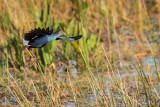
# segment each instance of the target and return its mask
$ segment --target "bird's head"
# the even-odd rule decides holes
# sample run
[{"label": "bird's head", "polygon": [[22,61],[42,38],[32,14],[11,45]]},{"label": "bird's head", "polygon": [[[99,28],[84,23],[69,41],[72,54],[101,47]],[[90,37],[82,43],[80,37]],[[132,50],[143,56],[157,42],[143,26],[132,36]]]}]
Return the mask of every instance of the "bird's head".
[{"label": "bird's head", "polygon": [[54,33],[53,34],[58,37],[62,36],[66,36],[66,33],[62,30],[60,30]]},{"label": "bird's head", "polygon": [[51,36],[48,37],[51,37],[51,42],[52,40],[52,38],[57,39],[57,38],[62,36],[66,36],[65,32],[63,30],[59,30],[59,31],[52,33]]}]

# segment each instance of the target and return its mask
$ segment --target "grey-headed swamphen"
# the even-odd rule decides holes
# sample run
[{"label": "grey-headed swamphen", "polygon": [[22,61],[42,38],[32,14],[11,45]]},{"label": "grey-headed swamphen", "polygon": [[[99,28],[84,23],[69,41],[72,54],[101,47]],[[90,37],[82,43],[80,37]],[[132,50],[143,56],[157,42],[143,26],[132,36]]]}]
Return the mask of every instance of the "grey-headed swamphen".
[{"label": "grey-headed swamphen", "polygon": [[[74,37],[63,37],[63,35],[66,36],[66,35],[63,30],[59,30],[59,31],[53,33],[53,29],[49,30],[49,28],[46,29],[42,28],[44,29],[37,28],[39,29],[35,28],[34,30],[29,31],[29,33],[26,33],[23,39],[23,43],[25,47],[25,48],[31,57],[31,59],[28,65],[30,67],[33,65],[36,60],[36,57],[32,51],[31,48],[40,48],[44,46],[48,43],[52,41],[57,40],[63,39],[64,40],[75,41],[81,38],[82,36],[83,35],[79,35]],[[32,60],[32,58],[35,60],[33,61]],[[33,62],[33,63],[31,66],[31,62],[32,63]]]}]

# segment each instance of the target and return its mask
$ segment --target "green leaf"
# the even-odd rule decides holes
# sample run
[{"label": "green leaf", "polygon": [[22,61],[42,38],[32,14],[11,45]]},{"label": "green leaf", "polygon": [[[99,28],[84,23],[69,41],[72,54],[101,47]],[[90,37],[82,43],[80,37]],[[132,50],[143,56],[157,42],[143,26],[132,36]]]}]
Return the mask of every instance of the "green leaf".
[{"label": "green leaf", "polygon": [[70,43],[67,43],[66,45],[65,52],[65,56],[71,57],[70,54],[71,56],[70,51],[71,53],[70,44]]},{"label": "green leaf", "polygon": [[44,19],[43,21],[46,25],[47,23],[47,22],[49,14],[49,7],[48,0],[45,0],[44,3],[44,17],[43,15]]},{"label": "green leaf", "polygon": [[83,8],[84,10],[88,8],[88,6],[87,2],[83,2],[82,6],[82,10]]},{"label": "green leaf", "polygon": [[97,43],[97,36],[93,34],[92,34],[90,39],[87,41],[87,45],[89,50],[95,51],[95,50],[97,46],[96,47]]},{"label": "green leaf", "polygon": [[40,19],[38,19],[37,24],[36,28],[37,27],[38,27],[42,28],[43,26],[43,25]]},{"label": "green leaf", "polygon": [[9,16],[7,12],[5,12],[4,17],[4,23],[5,27],[9,28],[8,27],[12,24],[11,23]]}]

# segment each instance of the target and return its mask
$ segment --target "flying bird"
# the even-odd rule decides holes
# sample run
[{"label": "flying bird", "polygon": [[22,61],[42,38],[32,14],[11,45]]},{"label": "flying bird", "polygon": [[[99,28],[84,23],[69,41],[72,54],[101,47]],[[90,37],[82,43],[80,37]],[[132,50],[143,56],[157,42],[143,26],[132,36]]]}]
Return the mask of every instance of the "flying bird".
[{"label": "flying bird", "polygon": [[55,40],[65,40],[74,41],[79,40],[82,36],[83,35],[79,35],[74,37],[63,37],[66,36],[65,32],[62,30],[56,31],[58,32],[53,32],[53,29],[49,30],[49,26],[47,29],[41,28],[43,29],[37,28],[36,28],[33,30],[29,31],[29,33],[25,33],[24,35],[25,35],[23,39],[23,44],[26,50],[29,54],[31,58],[29,63],[28,66],[31,67],[34,63],[36,61],[36,57],[34,53],[32,52],[31,48],[40,48],[46,45],[46,44]]}]

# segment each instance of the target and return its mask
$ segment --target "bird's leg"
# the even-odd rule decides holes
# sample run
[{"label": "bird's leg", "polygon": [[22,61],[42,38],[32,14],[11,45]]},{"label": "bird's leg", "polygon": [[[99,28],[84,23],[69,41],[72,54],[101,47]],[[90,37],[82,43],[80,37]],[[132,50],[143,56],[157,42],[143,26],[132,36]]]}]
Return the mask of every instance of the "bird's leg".
[{"label": "bird's leg", "polygon": [[[28,48],[30,45],[27,45],[27,47],[25,48],[29,54],[31,58],[29,64],[27,65],[27,67],[31,67],[35,63],[36,60],[36,57],[32,51],[32,50],[28,50]],[[32,58],[34,59],[32,60]],[[32,62],[33,62],[33,63]],[[31,64],[32,63],[32,64]]]},{"label": "bird's leg", "polygon": [[32,55],[28,49],[27,47],[25,48],[27,52],[28,52],[31,57],[32,57]]},{"label": "bird's leg", "polygon": [[[30,52],[32,55],[31,60],[33,63],[31,63],[33,64],[29,66],[31,67],[36,61],[36,57],[34,53],[33,53],[31,49]],[[32,61],[32,58],[34,58],[34,60]]]},{"label": "bird's leg", "polygon": [[32,60],[31,62],[32,57],[33,57],[31,53],[28,49],[27,47],[25,48],[26,50],[29,54],[31,58],[29,64],[28,63],[27,67],[31,67],[31,64]]}]

